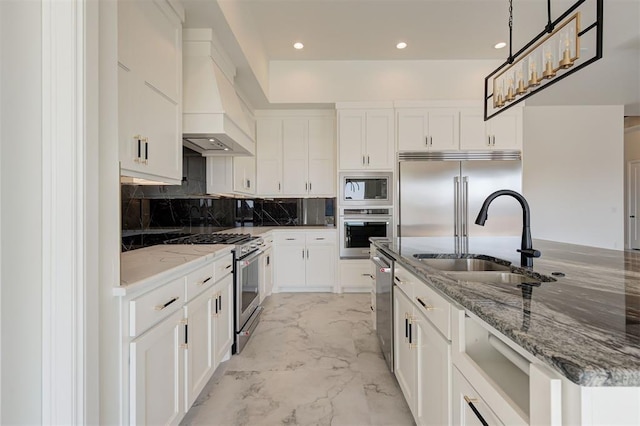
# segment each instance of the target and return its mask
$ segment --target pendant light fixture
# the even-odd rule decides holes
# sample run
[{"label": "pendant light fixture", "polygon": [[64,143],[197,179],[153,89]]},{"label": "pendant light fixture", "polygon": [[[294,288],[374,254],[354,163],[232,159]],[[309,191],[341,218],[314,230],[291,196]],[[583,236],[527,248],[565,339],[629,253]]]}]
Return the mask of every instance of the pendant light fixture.
[{"label": "pendant light fixture", "polygon": [[[596,61],[602,57],[603,25],[603,0],[579,0],[563,13],[555,20],[551,21],[551,0],[547,0],[547,12],[548,20],[544,30],[517,52],[513,55],[513,0],[509,0],[509,56],[505,62],[485,78],[484,97],[484,117],[485,121],[506,110],[514,105]],[[586,18],[590,23],[582,30],[582,20]]]}]

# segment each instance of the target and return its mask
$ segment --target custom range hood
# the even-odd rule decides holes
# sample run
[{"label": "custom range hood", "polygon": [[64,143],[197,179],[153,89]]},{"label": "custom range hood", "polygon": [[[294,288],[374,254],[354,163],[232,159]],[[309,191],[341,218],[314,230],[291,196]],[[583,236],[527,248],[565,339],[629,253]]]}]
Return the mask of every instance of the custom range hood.
[{"label": "custom range hood", "polygon": [[205,156],[214,155],[255,155],[255,145],[246,115],[232,82],[235,75],[235,67],[223,51],[217,44],[212,29],[188,29],[183,32],[183,144]]}]

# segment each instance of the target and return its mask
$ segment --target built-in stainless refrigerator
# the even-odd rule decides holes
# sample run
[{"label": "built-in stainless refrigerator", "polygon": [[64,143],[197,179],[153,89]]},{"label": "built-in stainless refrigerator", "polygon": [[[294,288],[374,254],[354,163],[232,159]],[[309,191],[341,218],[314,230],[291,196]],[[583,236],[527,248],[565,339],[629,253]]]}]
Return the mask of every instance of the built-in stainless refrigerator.
[{"label": "built-in stainless refrigerator", "polygon": [[510,197],[498,197],[490,206],[488,219],[484,227],[475,225],[475,219],[485,198],[496,190],[509,189],[521,192],[522,170],[520,153],[516,151],[489,151],[485,152],[446,152],[400,153],[398,165],[399,177],[399,213],[398,235],[402,237],[443,237],[444,244],[450,244],[452,253],[464,253],[473,252],[473,241],[470,246],[469,236],[520,236],[522,231],[522,209],[516,200]]}]

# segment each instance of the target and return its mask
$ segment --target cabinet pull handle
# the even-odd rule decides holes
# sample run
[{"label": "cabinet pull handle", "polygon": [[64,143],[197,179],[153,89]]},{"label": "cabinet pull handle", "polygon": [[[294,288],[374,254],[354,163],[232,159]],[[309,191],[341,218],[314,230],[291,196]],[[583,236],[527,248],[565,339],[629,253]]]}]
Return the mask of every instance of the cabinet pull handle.
[{"label": "cabinet pull handle", "polygon": [[362,159],[362,164],[365,165],[365,157],[363,154]]},{"label": "cabinet pull handle", "polygon": [[429,310],[433,310],[436,309],[432,306],[426,304],[420,297],[416,297],[416,299],[425,309],[429,311]]},{"label": "cabinet pull handle", "polygon": [[225,269],[228,269],[232,267],[232,265],[230,264],[226,266]]},{"label": "cabinet pull handle", "polygon": [[295,240],[295,238],[286,238],[287,241],[291,241]]},{"label": "cabinet pull handle", "polygon": [[278,182],[278,191],[282,190],[281,189],[281,184],[282,183]]},{"label": "cabinet pull handle", "polygon": [[219,305],[219,310],[222,311],[222,298],[221,293],[218,297]]},{"label": "cabinet pull handle", "polygon": [[408,338],[410,349],[412,346],[412,324],[411,319],[409,319],[408,324]]},{"label": "cabinet pull handle", "polygon": [[156,305],[155,308],[156,311],[160,311],[166,308],[170,305],[179,300],[179,296],[175,296],[164,304],[162,305]]},{"label": "cabinet pull handle", "polygon": [[198,283],[198,287],[199,286],[203,285],[212,279],[212,277],[207,277],[207,278]]},{"label": "cabinet pull handle", "polygon": [[308,191],[308,184],[309,183],[305,182],[305,191]]},{"label": "cabinet pull handle", "polygon": [[318,240],[325,240],[325,238],[323,237],[318,237],[314,239]]},{"label": "cabinet pull handle", "polygon": [[367,165],[371,164],[370,163],[370,157],[371,156],[367,155]]},{"label": "cabinet pull handle", "polygon": [[309,182],[309,191],[313,190],[312,189],[312,184],[313,183]]},{"label": "cabinet pull handle", "polygon": [[425,136],[425,145],[428,146],[429,146],[429,137],[427,136]]},{"label": "cabinet pull handle", "polygon": [[305,256],[305,251],[306,250],[302,249],[302,257],[304,260]]},{"label": "cabinet pull handle", "polygon": [[306,253],[307,260],[309,257],[309,251],[307,248]]},{"label": "cabinet pull handle", "polygon": [[465,401],[470,407],[478,419],[482,424],[484,426],[489,426],[488,424],[473,403],[477,402],[477,399],[473,399],[465,395],[464,394],[464,399]]},{"label": "cabinet pull handle", "polygon": [[139,162],[141,160],[142,154],[141,147],[142,141],[140,137],[141,136],[136,136],[133,138],[137,140],[137,156],[135,160],[137,162]]},{"label": "cabinet pull handle", "polygon": [[396,280],[398,284],[404,284],[404,281],[400,280],[398,276],[395,276],[394,278],[395,282]]},{"label": "cabinet pull handle", "polygon": [[370,305],[370,306],[371,311],[375,311],[374,310],[373,306]]},{"label": "cabinet pull handle", "polygon": [[146,139],[145,137],[145,164],[148,164],[148,158],[149,151],[148,146],[149,146],[147,137]]},{"label": "cabinet pull handle", "polygon": [[430,141],[429,145],[432,146],[433,145],[432,141],[432,137],[430,135],[429,139]]},{"label": "cabinet pull handle", "polygon": [[488,142],[487,145],[490,146],[491,146],[491,135],[488,135],[487,138],[488,138]]},{"label": "cabinet pull handle", "polygon": [[405,341],[408,340],[408,336],[409,336],[408,332],[409,328],[408,323],[409,325],[408,315],[409,314],[405,313]]},{"label": "cabinet pull handle", "polygon": [[493,135],[492,138],[492,145],[495,146],[495,135]]}]

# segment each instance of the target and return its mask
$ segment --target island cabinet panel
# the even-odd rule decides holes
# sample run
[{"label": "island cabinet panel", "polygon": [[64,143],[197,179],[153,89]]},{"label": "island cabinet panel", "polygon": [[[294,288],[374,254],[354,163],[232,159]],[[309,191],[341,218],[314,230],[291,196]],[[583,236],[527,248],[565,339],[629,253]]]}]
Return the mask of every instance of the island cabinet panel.
[{"label": "island cabinet panel", "polygon": [[452,420],[454,425],[466,426],[497,425],[502,425],[504,424],[485,402],[478,393],[458,370],[454,368],[453,371],[453,383],[452,381],[453,396],[452,400],[453,410]]},{"label": "island cabinet panel", "polygon": [[413,305],[407,296],[395,286],[393,294],[394,324],[394,369],[396,378],[406,400],[408,405],[415,417],[416,386],[415,379],[416,379],[417,357],[416,351],[412,347],[415,335],[411,326],[411,322],[413,313]]},{"label": "island cabinet panel", "polygon": [[190,407],[206,384],[214,369],[213,361],[212,344],[213,343],[211,329],[212,325],[211,308],[211,291],[207,291],[184,306],[189,341],[185,345],[186,358],[185,397],[185,407]]}]

